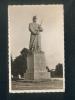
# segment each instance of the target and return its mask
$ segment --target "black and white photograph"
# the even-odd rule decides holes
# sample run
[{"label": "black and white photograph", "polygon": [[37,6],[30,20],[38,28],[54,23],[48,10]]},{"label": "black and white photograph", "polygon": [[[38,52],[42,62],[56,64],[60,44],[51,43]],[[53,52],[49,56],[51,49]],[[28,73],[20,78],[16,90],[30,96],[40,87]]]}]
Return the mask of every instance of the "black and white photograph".
[{"label": "black and white photograph", "polygon": [[55,92],[65,92],[65,66],[64,44],[64,8],[63,4],[51,4],[47,5],[9,5],[8,8],[8,57],[9,55],[8,59],[9,79],[9,92],[12,93],[28,93]]}]

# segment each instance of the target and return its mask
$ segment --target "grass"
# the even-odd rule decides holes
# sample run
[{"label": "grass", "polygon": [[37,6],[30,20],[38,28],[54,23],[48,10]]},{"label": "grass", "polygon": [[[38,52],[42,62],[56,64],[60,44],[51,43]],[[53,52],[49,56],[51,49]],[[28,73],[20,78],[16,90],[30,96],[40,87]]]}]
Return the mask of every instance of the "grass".
[{"label": "grass", "polygon": [[37,81],[23,81],[25,80],[12,81],[12,90],[42,90],[46,89],[44,90],[49,89],[63,89],[63,79],[49,79],[51,80]]}]

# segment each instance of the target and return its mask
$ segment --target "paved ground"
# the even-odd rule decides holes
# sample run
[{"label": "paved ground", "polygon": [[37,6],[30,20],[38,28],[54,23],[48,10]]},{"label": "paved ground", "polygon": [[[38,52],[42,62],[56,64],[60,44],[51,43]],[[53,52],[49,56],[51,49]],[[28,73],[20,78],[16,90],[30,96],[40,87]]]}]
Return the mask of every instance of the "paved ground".
[{"label": "paved ground", "polygon": [[51,80],[37,81],[23,81],[25,80],[12,81],[12,90],[38,90],[41,89],[39,90],[48,89],[62,89],[63,87],[63,80],[61,79],[51,79]]}]

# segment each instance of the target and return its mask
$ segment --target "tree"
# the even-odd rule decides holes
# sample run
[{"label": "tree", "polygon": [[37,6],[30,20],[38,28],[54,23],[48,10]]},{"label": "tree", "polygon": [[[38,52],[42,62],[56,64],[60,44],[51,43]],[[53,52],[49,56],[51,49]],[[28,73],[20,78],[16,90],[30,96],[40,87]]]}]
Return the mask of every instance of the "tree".
[{"label": "tree", "polygon": [[56,65],[56,67],[55,72],[57,77],[63,77],[63,65],[59,63]]},{"label": "tree", "polygon": [[12,73],[15,77],[16,76],[20,74],[22,77],[23,75],[26,71],[27,67],[27,55],[29,51],[29,50],[25,48],[24,47],[20,53],[22,53],[18,56],[16,58],[13,62],[12,65]]}]

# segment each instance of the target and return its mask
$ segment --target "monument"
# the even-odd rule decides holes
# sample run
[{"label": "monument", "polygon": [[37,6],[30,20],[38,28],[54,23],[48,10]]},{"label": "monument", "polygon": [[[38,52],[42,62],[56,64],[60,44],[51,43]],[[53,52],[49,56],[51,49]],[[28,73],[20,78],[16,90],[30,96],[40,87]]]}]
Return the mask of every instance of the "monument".
[{"label": "monument", "polygon": [[27,56],[27,69],[25,74],[24,75],[24,79],[27,80],[39,80],[50,79],[50,74],[48,71],[47,73],[46,66],[45,54],[42,50],[41,52],[41,37],[40,32],[44,31],[43,30],[40,23],[39,25],[37,22],[37,17],[35,16],[33,16],[33,22],[29,24],[29,30],[31,33],[30,39],[29,50],[30,51]]}]

